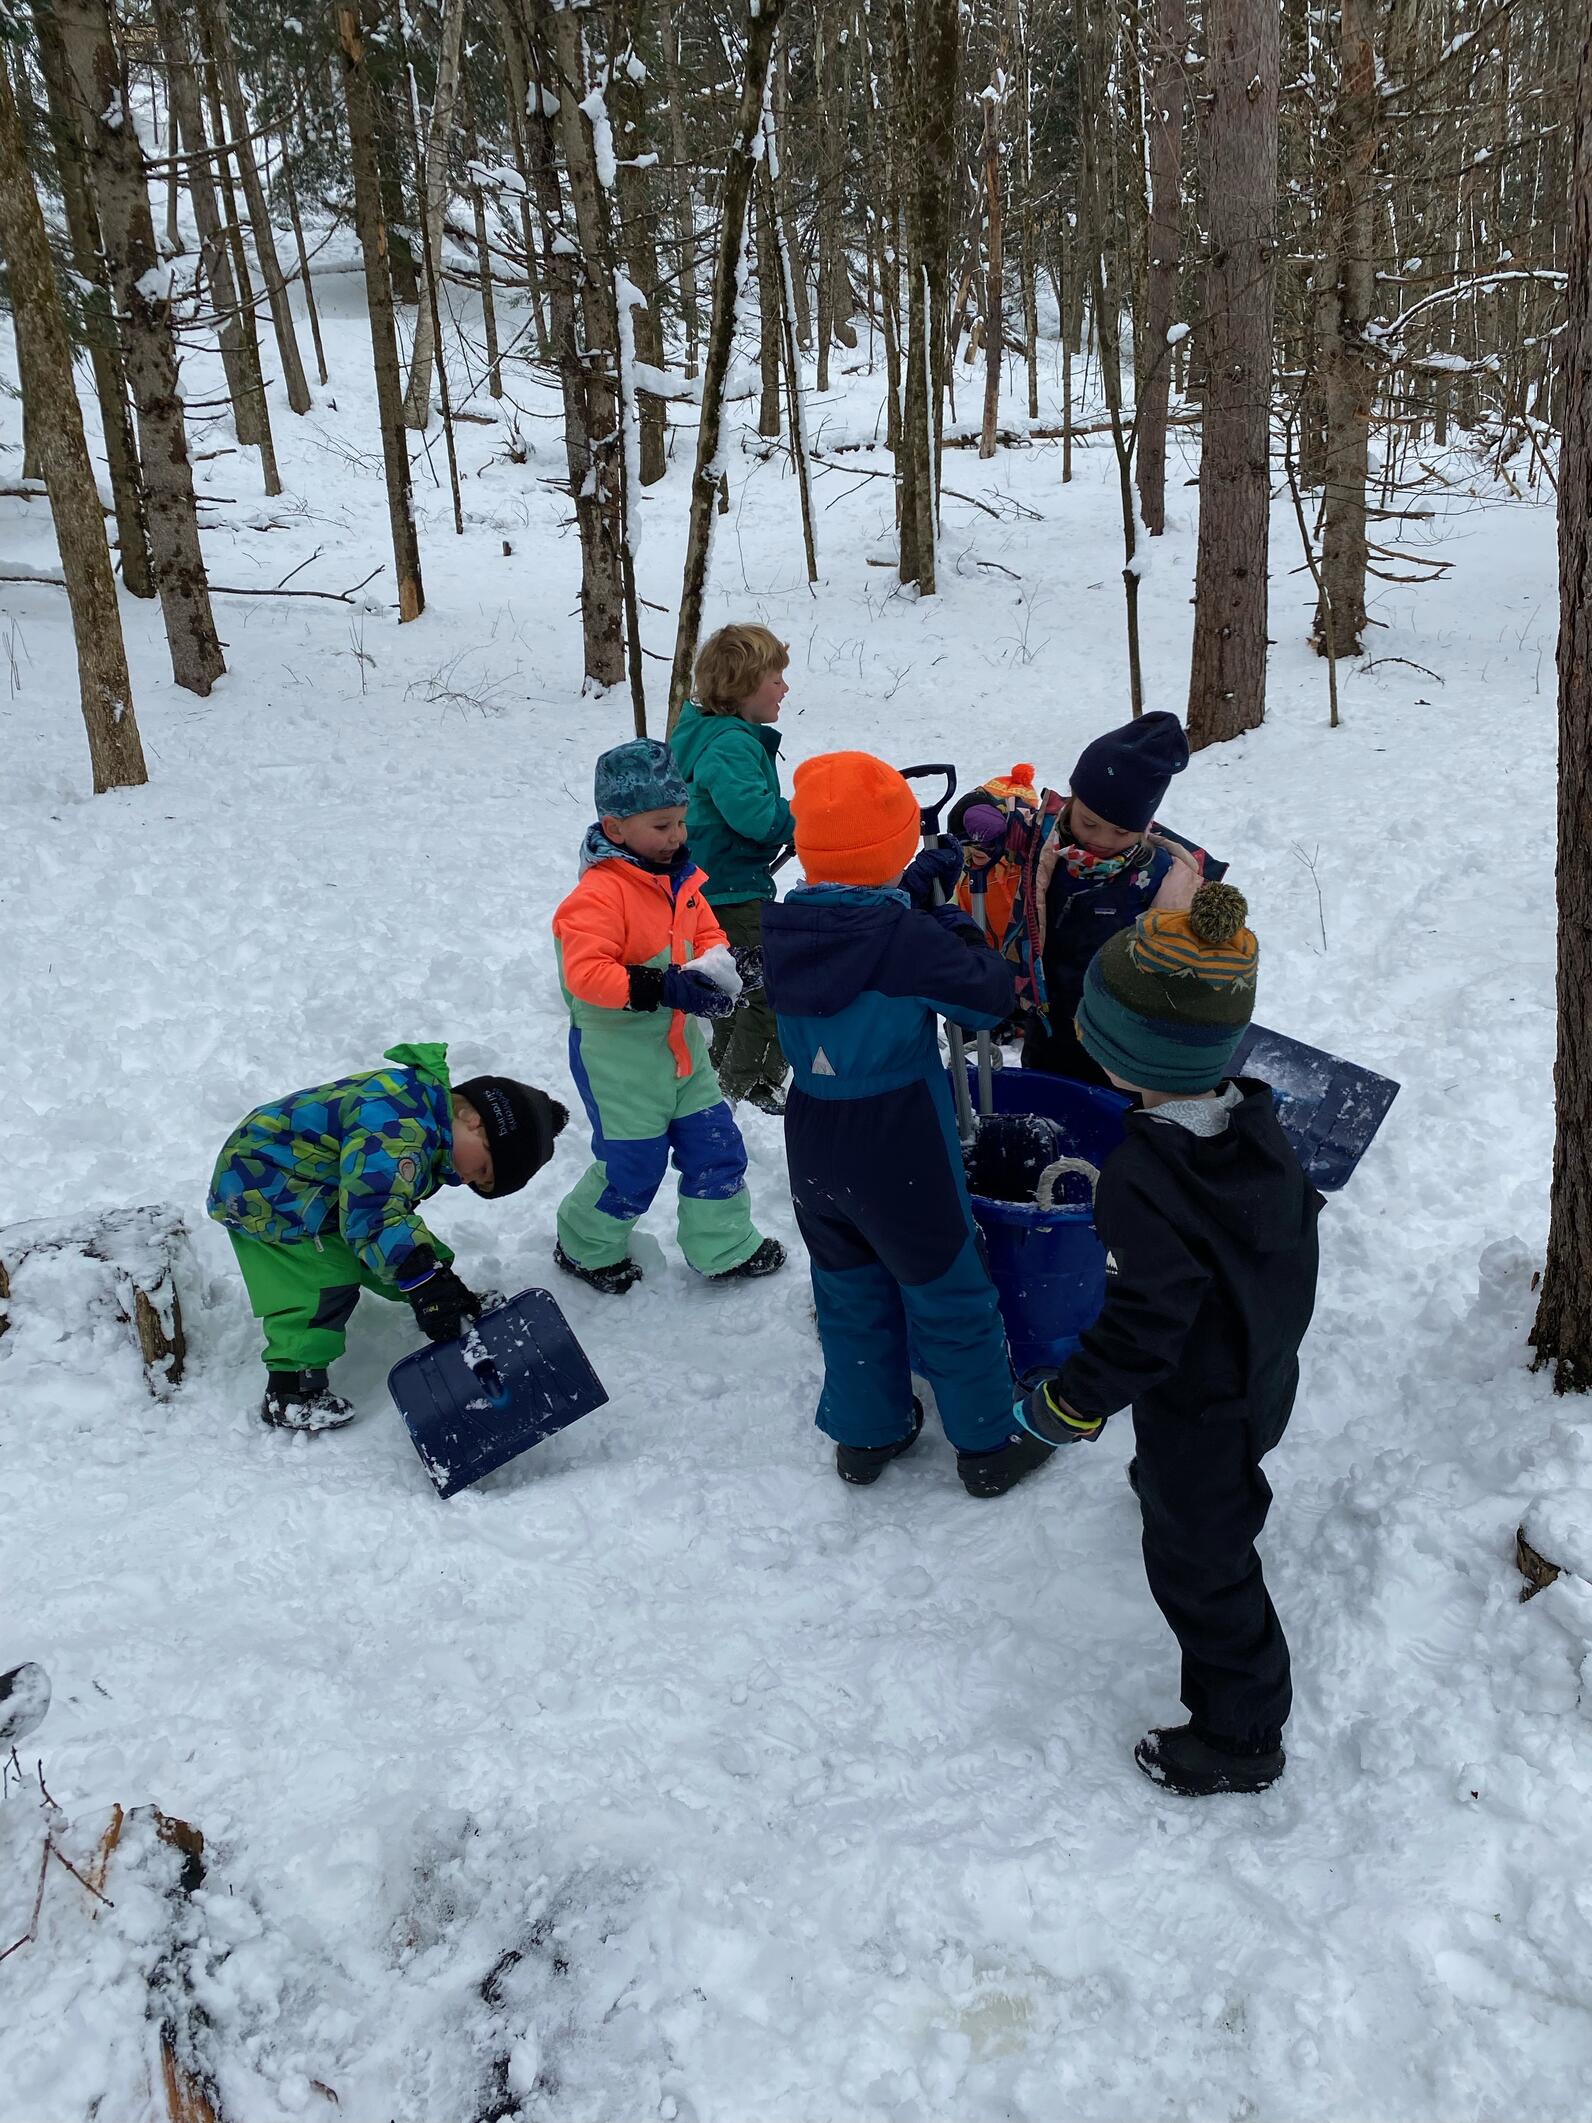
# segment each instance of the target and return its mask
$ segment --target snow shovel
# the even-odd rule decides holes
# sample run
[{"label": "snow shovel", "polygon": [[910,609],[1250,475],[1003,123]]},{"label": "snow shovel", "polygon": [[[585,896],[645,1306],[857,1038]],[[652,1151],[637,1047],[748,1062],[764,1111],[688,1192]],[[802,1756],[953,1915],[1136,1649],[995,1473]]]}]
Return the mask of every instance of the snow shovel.
[{"label": "snow shovel", "polygon": [[608,1396],[551,1294],[532,1287],[484,1312],[464,1337],[418,1350],[401,1360],[389,1374],[389,1388],[427,1472],[442,1497],[450,1497],[607,1402]]},{"label": "snow shovel", "polygon": [[1272,1087],[1279,1121],[1313,1184],[1326,1193],[1340,1190],[1350,1178],[1384,1120],[1400,1088],[1394,1080],[1254,1023],[1234,1053],[1229,1073],[1254,1075]]},{"label": "snow shovel", "polygon": [[[951,1070],[959,1136],[965,1153],[971,1152],[978,1132],[978,1123],[973,1110],[966,1065],[965,1038],[961,1027],[947,1017],[945,1025],[951,1061]],[[936,802],[920,804],[920,827],[924,849],[941,845],[944,839],[940,824],[941,815],[955,793],[957,777],[953,764],[935,763],[901,769],[902,777],[908,781],[928,776],[944,776],[945,786]],[[945,895],[937,886],[937,903],[943,903]]]}]

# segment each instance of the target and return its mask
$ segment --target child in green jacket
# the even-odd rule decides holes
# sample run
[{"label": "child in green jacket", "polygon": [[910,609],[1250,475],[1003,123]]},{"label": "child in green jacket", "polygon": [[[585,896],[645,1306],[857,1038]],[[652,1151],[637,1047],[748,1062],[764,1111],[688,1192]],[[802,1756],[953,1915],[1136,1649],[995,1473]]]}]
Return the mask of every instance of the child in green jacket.
[{"label": "child in green jacket", "polygon": [[762,907],[776,897],[771,867],[794,838],[794,815],[779,789],[777,720],[787,692],[788,647],[762,625],[730,625],[716,631],[700,649],[695,668],[695,698],[685,703],[669,743],[689,789],[688,830],[692,854],[707,876],[707,898],[746,975],[742,1002],[731,1017],[714,1023],[710,1055],[726,1097],[732,1104],[744,1098],[767,1113],[782,1113],[787,1066],[759,975]]},{"label": "child in green jacket", "polygon": [[452,1253],[420,1220],[417,1206],[445,1186],[463,1184],[494,1200],[515,1193],[545,1164],[569,1115],[539,1089],[490,1075],[451,1086],[444,1043],[416,1043],[387,1050],[385,1066],[290,1094],[245,1116],[221,1150],[207,1203],[208,1214],[229,1231],[254,1311],[264,1328],[268,1388],[259,1413],[273,1427],[312,1432],[340,1427],[353,1419],[351,1404],[328,1389],[327,1366],[344,1351],[347,1324],[363,1288],[411,1305],[421,1331],[434,1341],[453,1340],[482,1309],[482,1302],[452,1270]]}]

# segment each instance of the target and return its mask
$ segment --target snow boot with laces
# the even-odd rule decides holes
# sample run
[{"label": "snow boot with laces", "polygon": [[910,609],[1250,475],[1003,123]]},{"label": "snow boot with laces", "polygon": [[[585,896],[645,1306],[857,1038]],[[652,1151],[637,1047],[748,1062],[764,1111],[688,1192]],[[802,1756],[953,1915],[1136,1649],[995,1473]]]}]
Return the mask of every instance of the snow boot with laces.
[{"label": "snow boot with laces", "polygon": [[554,1262],[559,1268],[602,1294],[619,1295],[627,1293],[634,1284],[642,1279],[643,1271],[633,1259],[627,1257],[617,1262],[595,1267],[584,1266],[568,1255],[560,1243],[555,1243]]},{"label": "snow boot with laces", "polygon": [[837,1444],[835,1454],[836,1470],[842,1480],[857,1486],[870,1485],[878,1480],[888,1463],[911,1449],[921,1432],[925,1415],[921,1403],[914,1395],[911,1429],[903,1438],[881,1446],[859,1447]]},{"label": "snow boot with laces", "polygon": [[268,1386],[259,1411],[262,1420],[271,1427],[309,1434],[342,1428],[353,1420],[355,1411],[351,1403],[330,1390],[325,1368],[294,1370],[270,1370]]},{"label": "snow boot with laces", "polygon": [[1191,1722],[1178,1727],[1151,1729],[1135,1747],[1133,1756],[1140,1770],[1158,1786],[1181,1796],[1209,1796],[1223,1793],[1256,1794],[1268,1788],[1283,1772],[1287,1758],[1280,1743],[1255,1748],[1201,1734]]}]

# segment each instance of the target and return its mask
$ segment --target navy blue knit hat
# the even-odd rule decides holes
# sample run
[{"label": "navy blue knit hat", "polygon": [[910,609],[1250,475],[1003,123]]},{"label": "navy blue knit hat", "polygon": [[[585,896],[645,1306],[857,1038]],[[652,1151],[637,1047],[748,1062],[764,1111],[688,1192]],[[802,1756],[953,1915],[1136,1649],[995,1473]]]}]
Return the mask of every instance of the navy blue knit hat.
[{"label": "navy blue knit hat", "polygon": [[668,746],[657,740],[640,737],[603,752],[596,764],[594,793],[597,814],[623,820],[646,812],[687,805],[690,793]]},{"label": "navy blue knit hat", "polygon": [[1096,738],[1081,754],[1070,778],[1070,792],[1105,822],[1126,830],[1140,831],[1151,825],[1173,776],[1186,768],[1190,756],[1186,735],[1177,717],[1158,710]]}]

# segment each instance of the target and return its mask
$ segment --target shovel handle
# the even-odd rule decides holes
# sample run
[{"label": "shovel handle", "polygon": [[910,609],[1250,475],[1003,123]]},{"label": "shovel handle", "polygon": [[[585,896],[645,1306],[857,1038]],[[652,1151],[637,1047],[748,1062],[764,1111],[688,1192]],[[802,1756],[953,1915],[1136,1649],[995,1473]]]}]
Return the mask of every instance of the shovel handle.
[{"label": "shovel handle", "polygon": [[944,778],[945,786],[937,801],[920,803],[920,820],[922,832],[926,840],[931,836],[939,837],[941,814],[954,796],[957,785],[957,770],[953,763],[932,763],[899,769],[904,779],[911,781],[926,777],[939,776]]}]

